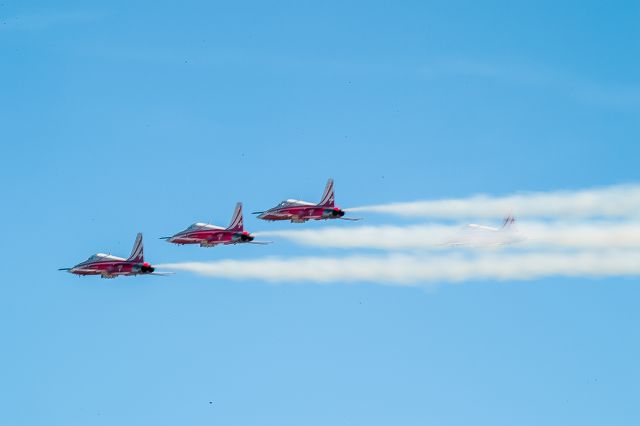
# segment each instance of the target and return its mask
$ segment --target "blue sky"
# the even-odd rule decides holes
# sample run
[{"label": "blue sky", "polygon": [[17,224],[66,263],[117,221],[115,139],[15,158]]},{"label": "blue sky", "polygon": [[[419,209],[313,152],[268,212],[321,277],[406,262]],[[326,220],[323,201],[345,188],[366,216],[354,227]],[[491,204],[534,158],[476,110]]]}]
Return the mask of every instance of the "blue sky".
[{"label": "blue sky", "polygon": [[[10,425],[200,425],[223,424],[262,425],[442,425],[638,424],[640,332],[636,301],[640,295],[637,278],[551,278],[513,282],[481,280],[426,289],[361,284],[299,285],[217,279],[182,273],[172,277],[142,277],[112,280],[75,277],[56,271],[98,252],[128,255],[137,231],[145,233],[147,259],[155,263],[331,254],[331,250],[299,246],[283,240],[267,247],[178,248],[155,239],[200,220],[226,224],[236,201],[244,201],[247,211],[260,210],[288,197],[317,200],[329,175],[335,178],[337,202],[343,207],[471,195],[586,188],[637,182],[640,127],[640,7],[637,2],[482,2],[250,2],[235,4],[207,2],[36,2],[0,3],[0,168],[5,264],[0,292],[0,372],[0,423]],[[255,232],[293,227],[320,228],[328,224],[268,224],[247,217],[246,226]],[[408,222],[373,214],[366,224]]]}]

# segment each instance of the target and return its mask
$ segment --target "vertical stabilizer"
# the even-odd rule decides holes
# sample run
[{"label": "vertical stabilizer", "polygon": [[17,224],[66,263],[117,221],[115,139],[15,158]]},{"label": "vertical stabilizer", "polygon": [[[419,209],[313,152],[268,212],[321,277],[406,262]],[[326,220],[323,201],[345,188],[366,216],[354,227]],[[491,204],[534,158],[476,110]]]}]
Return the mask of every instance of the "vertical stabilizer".
[{"label": "vertical stabilizer", "polygon": [[142,234],[138,233],[135,241],[130,257],[126,260],[133,262],[135,262],[144,263],[143,244]]},{"label": "vertical stabilizer", "polygon": [[234,231],[243,232],[243,223],[242,206],[242,202],[237,202],[234,213],[232,217],[231,222],[227,230]]},{"label": "vertical stabilizer", "polygon": [[510,216],[505,217],[503,221],[503,229],[507,229],[514,228],[515,226],[515,217],[512,215],[508,215]]},{"label": "vertical stabilizer", "polygon": [[334,207],[334,184],[333,179],[330,178],[327,182],[326,186],[319,205],[326,207]]}]

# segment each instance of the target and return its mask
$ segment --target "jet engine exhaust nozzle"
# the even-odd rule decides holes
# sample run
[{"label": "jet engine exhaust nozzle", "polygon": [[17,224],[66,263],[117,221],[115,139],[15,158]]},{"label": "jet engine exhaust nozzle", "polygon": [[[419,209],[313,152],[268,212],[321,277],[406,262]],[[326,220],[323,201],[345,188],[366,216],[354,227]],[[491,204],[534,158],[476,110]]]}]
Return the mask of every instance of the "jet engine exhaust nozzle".
[{"label": "jet engine exhaust nozzle", "polygon": [[155,268],[150,265],[150,264],[145,262],[141,265],[140,266],[140,272],[143,273],[151,273],[155,271]]},{"label": "jet engine exhaust nozzle", "polygon": [[342,210],[338,208],[333,208],[335,209],[326,209],[324,212],[323,216],[327,217],[340,218],[344,216],[345,212]]},{"label": "jet engine exhaust nozzle", "polygon": [[253,241],[255,237],[246,232],[239,234],[239,240],[242,242],[249,242]]}]

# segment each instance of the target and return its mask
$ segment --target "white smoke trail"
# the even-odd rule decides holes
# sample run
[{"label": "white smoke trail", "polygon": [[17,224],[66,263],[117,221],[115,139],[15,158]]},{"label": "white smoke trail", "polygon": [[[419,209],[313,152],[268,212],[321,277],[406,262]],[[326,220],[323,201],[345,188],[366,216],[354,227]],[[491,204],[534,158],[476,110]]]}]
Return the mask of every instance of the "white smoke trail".
[{"label": "white smoke trail", "polygon": [[[309,246],[348,248],[372,248],[397,251],[385,255],[351,255],[336,257],[305,257],[283,258],[272,257],[252,260],[225,260],[210,262],[190,262],[158,265],[167,269],[187,271],[218,278],[297,283],[338,283],[367,282],[388,285],[425,285],[441,282],[457,282],[483,280],[528,280],[552,276],[592,278],[622,276],[640,276],[640,185],[623,185],[590,190],[519,194],[502,197],[478,196],[467,198],[389,204],[356,208],[350,210],[377,212],[396,215],[453,219],[500,217],[508,213],[531,218],[546,219],[519,223],[518,230],[498,231],[483,229],[474,234],[457,226],[439,224],[396,226],[365,226],[265,232],[260,235],[286,238]],[[515,246],[526,248],[497,251],[465,251],[446,249],[440,252],[422,250],[435,248],[462,236],[472,242],[479,235],[484,235],[481,240],[499,244],[514,241],[515,234],[527,236],[527,240]],[[396,252],[403,249],[421,249],[403,254]]]},{"label": "white smoke trail", "polygon": [[346,210],[354,212],[369,212],[411,217],[460,218],[502,217],[510,213],[522,217],[576,218],[599,217],[640,217],[640,185],[635,184],[583,190],[523,193],[499,197],[484,195],[478,195],[465,198],[393,203],[352,208]]},{"label": "white smoke trail", "polygon": [[330,227],[319,229],[273,231],[260,233],[266,236],[286,239],[299,244],[316,247],[349,249],[362,248],[389,250],[416,249],[442,249],[447,243],[462,242],[472,246],[482,246],[483,242],[495,245],[512,243],[518,237],[523,237],[524,241],[518,242],[514,247],[522,248],[569,249],[640,249],[640,222],[632,221],[618,222],[602,221],[560,222],[526,221],[517,224],[517,231],[500,231],[491,233],[491,239],[487,238],[487,232],[478,232],[466,229],[460,225],[441,225],[437,224],[397,226],[382,225],[378,226],[344,227]]},{"label": "white smoke trail", "polygon": [[524,222],[519,229],[530,238],[525,245],[534,247],[545,248],[590,249],[640,249],[640,222],[632,221],[628,222],[592,221],[578,223],[560,223]]},{"label": "white smoke trail", "polygon": [[350,249],[357,248],[371,248],[392,250],[397,249],[427,248],[434,247],[445,242],[460,230],[460,226],[434,225],[415,225],[403,226],[382,225],[378,226],[362,226],[349,228],[341,227],[327,227],[322,229],[290,230],[260,232],[258,235],[279,238],[283,238],[304,245],[317,247]]},{"label": "white smoke trail", "polygon": [[406,255],[327,257],[267,258],[252,260],[225,260],[210,262],[193,262],[158,265],[167,269],[188,271],[211,277],[242,280],[257,280],[288,283],[342,283],[365,282],[387,285],[425,285],[440,282],[457,282],[492,279],[497,280],[528,280],[552,276],[597,278],[601,277],[640,276],[640,251],[609,250],[568,253],[487,253],[471,256],[459,252],[428,256]]}]

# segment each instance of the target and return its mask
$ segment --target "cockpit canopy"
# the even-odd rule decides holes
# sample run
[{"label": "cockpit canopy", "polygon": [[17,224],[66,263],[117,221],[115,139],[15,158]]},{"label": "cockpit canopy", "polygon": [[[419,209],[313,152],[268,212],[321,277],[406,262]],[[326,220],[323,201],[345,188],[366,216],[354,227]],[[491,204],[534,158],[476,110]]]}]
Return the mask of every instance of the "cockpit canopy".
[{"label": "cockpit canopy", "polygon": [[309,202],[292,199],[288,199],[282,202],[275,207],[278,208],[294,207],[298,206],[312,206],[316,204],[314,204]]},{"label": "cockpit canopy", "polygon": [[120,261],[125,260],[125,259],[115,256],[109,254],[99,253],[98,253],[91,256],[84,262],[83,263],[95,262],[106,261]]},{"label": "cockpit canopy", "polygon": [[222,230],[225,228],[205,223],[195,223],[188,227],[186,231],[191,231],[203,229],[201,230]]}]

